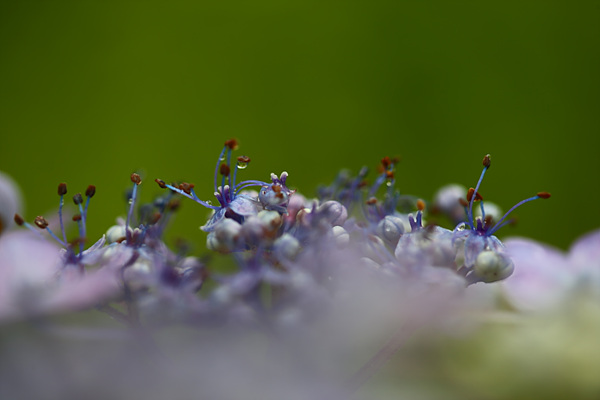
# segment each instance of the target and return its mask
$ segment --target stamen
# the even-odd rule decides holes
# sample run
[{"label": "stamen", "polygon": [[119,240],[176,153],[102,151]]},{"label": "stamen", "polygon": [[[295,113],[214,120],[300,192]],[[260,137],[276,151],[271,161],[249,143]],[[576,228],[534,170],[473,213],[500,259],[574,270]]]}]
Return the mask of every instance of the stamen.
[{"label": "stamen", "polygon": [[417,202],[417,209],[422,212],[425,208],[425,203],[422,199],[418,199]]},{"label": "stamen", "polygon": [[[487,170],[491,164],[491,158],[489,154],[485,155],[482,164],[485,166],[482,172],[475,188],[473,191],[476,193],[476,197],[471,194],[471,198],[467,197],[469,201],[469,206],[467,211],[469,223],[470,223],[471,229],[474,229],[473,210],[473,203],[478,194],[478,190],[480,186],[484,176]],[[469,193],[471,192],[469,189]]]},{"label": "stamen", "polygon": [[166,183],[162,180],[157,178],[156,180],[155,178],[155,182],[159,185],[158,186],[163,189],[167,188],[167,187]]},{"label": "stamen", "polygon": [[[505,225],[507,225],[503,223],[510,213],[520,206],[528,202],[539,199],[546,199],[550,197],[550,194],[546,192],[540,192],[532,197],[521,201],[512,207],[488,232],[487,235],[491,235]],[[510,221],[506,222],[510,224]]]},{"label": "stamen", "polygon": [[130,222],[132,218],[133,212],[137,198],[137,190],[138,186],[141,182],[141,179],[139,175],[133,172],[130,177],[131,180],[134,184],[132,195],[129,201],[130,206],[128,211],[125,228],[125,232],[127,241],[130,245],[132,243],[131,239]]},{"label": "stamen", "polygon": [[79,238],[75,239],[77,240],[72,242],[75,243],[76,241],[79,245],[79,251],[78,255],[80,259],[82,256],[84,246],[85,238],[85,227],[82,220],[82,216],[81,214],[77,214],[72,217],[72,220],[78,224],[79,232]]},{"label": "stamen", "polygon": [[365,203],[368,205],[374,205],[376,204],[378,200],[374,197],[370,197]]},{"label": "stamen", "polygon": [[64,226],[62,214],[62,209],[64,205],[64,196],[67,192],[67,187],[66,183],[60,183],[58,186],[58,195],[60,196],[59,209],[58,213],[59,215],[59,221],[64,243],[67,243],[66,234],[66,232]]}]

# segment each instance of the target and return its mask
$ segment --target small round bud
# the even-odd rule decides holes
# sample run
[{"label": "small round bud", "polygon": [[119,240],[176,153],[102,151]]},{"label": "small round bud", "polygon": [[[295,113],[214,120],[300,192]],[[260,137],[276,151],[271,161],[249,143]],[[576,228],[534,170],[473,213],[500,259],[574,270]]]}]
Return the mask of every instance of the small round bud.
[{"label": "small round bud", "polygon": [[293,261],[299,253],[301,249],[300,242],[294,237],[290,234],[286,233],[273,242],[273,250],[276,255],[281,258]]},{"label": "small round bud", "polygon": [[513,273],[514,269],[514,265],[510,258],[504,254],[489,250],[480,252],[476,259],[473,272],[478,279],[478,281],[489,283],[505,279]]},{"label": "small round bud", "polygon": [[317,209],[317,214],[326,218],[330,222],[332,226],[340,226],[344,224],[348,217],[348,213],[346,207],[340,203],[336,201],[330,200],[332,201],[327,201],[319,206]]},{"label": "small round bud", "polygon": [[126,238],[125,231],[125,227],[120,225],[114,225],[107,230],[106,235],[106,236],[108,243],[122,242]]},{"label": "small round bud", "polygon": [[392,215],[388,215],[378,223],[376,230],[377,235],[390,245],[395,248],[400,238],[405,231],[404,228],[404,224],[401,218]]},{"label": "small round bud", "polygon": [[350,236],[349,234],[343,227],[339,226],[333,226],[332,229],[333,235],[337,246],[341,248],[345,247],[349,244],[350,240]]}]

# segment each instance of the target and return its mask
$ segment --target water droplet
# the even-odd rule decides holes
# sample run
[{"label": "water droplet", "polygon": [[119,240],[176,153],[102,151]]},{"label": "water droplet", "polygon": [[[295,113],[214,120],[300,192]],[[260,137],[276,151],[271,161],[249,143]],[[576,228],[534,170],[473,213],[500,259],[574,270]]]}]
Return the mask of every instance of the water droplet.
[{"label": "water droplet", "polygon": [[133,204],[133,198],[129,198],[128,203],[129,205]]},{"label": "water droplet", "polygon": [[224,155],[222,155],[219,159],[219,161],[223,161],[226,160],[226,156]]},{"label": "water droplet", "polygon": [[393,185],[393,181],[389,181],[389,179],[386,183],[386,186],[391,187]]},{"label": "water droplet", "polygon": [[237,165],[238,169],[245,169],[248,165],[248,163],[247,162],[239,161],[238,160]]},{"label": "water droplet", "polygon": [[206,202],[208,205],[212,205],[212,201],[211,200],[207,200]]}]

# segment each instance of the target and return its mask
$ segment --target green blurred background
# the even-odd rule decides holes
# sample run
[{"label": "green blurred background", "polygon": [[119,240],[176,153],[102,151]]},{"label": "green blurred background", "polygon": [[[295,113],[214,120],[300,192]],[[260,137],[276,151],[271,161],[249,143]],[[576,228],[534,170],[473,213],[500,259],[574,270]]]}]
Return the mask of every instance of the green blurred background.
[{"label": "green blurred background", "polygon": [[[499,236],[526,235],[565,248],[580,234],[600,226],[598,145],[600,76],[600,2],[412,2],[288,1],[110,2],[106,1],[10,2],[0,5],[0,170],[10,173],[24,188],[28,220],[57,207],[56,185],[67,181],[71,195],[93,183],[98,187],[88,220],[90,236],[95,239],[120,215],[125,213],[124,191],[130,187],[129,174],[135,170],[143,172],[142,199],[149,200],[160,191],[153,179],[194,181],[202,198],[211,198],[213,165],[225,139],[236,136],[241,144],[238,154],[250,155],[252,162],[242,175],[247,179],[267,179],[270,172],[288,171],[290,185],[311,196],[317,184],[329,182],[341,167],[375,166],[383,156],[401,155],[397,178],[401,191],[428,199],[443,184],[455,182],[474,187],[480,173],[482,156],[490,152],[494,162],[480,193],[505,209],[542,189],[554,194],[551,200],[529,204],[519,211],[519,226],[504,228]],[[186,200],[169,234],[186,237],[203,248],[204,234],[198,230],[208,214],[202,207]]]}]

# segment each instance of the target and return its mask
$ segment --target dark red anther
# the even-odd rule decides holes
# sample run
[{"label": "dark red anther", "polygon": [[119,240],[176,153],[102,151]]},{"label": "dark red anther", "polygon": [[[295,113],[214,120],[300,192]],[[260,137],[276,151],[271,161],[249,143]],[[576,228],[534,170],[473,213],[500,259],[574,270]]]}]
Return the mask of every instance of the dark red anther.
[{"label": "dark red anther", "polygon": [[23,218],[18,214],[15,214],[14,217],[14,221],[17,225],[22,226],[25,222]]},{"label": "dark red anther", "polygon": [[225,142],[225,146],[229,147],[232,151],[233,150],[237,149],[238,145],[238,143],[236,139],[230,139],[226,141]]},{"label": "dark red anther", "polygon": [[247,164],[250,163],[251,159],[247,156],[238,156],[237,159],[238,162]]},{"label": "dark red anther", "polygon": [[73,196],[73,200],[75,205],[79,205],[83,203],[83,198],[81,194],[82,193],[77,193],[77,194]]},{"label": "dark red anther", "polygon": [[377,199],[374,197],[372,197],[367,200],[366,199],[366,204],[369,205],[373,205],[377,203]]},{"label": "dark red anther", "polygon": [[167,207],[169,210],[173,211],[177,210],[180,206],[181,202],[177,199],[172,199],[168,202]]},{"label": "dark red anther", "polygon": [[280,193],[282,189],[281,185],[274,184],[273,186],[272,184],[272,190],[276,193]]},{"label": "dark red anther", "polygon": [[484,223],[485,226],[492,226],[493,222],[493,218],[491,214],[490,216],[489,214],[485,216]]},{"label": "dark red anther", "polygon": [[[469,188],[467,195],[467,200],[470,202],[475,192],[475,189],[473,188]],[[475,201],[483,200],[483,198],[478,192],[476,193],[474,202]]]},{"label": "dark red anther", "polygon": [[96,191],[96,187],[93,185],[89,185],[87,189],[86,190],[85,195],[89,198],[93,197]]},{"label": "dark red anther", "polygon": [[34,221],[35,225],[41,229],[46,229],[48,226],[49,225],[46,219],[42,216],[37,216]]},{"label": "dark red anther", "polygon": [[184,182],[178,185],[179,189],[183,191],[187,194],[191,194],[191,190],[195,187],[195,185],[190,183]]},{"label": "dark red anther", "polygon": [[67,184],[65,183],[60,183],[58,186],[58,195],[61,196],[65,195],[67,192]]},{"label": "dark red anther", "polygon": [[551,194],[547,192],[538,192],[537,195],[538,197],[543,199],[547,199],[551,197]]},{"label": "dark red anther", "polygon": [[387,169],[391,164],[392,163],[389,157],[385,156],[381,161],[381,165],[382,165],[384,169]]},{"label": "dark red anther", "polygon": [[76,222],[80,221],[82,218],[80,214],[75,214],[72,218],[73,221]]},{"label": "dark red anther", "polygon": [[132,173],[130,178],[133,183],[137,185],[139,185],[142,181],[140,175],[136,173]]},{"label": "dark red anther", "polygon": [[485,168],[489,168],[491,164],[491,159],[490,154],[488,154],[483,158],[483,162],[482,162]]},{"label": "dark red anther", "polygon": [[363,180],[358,184],[358,188],[363,188],[367,186],[368,186],[368,182],[367,180]]},{"label": "dark red anther", "polygon": [[418,199],[417,202],[417,209],[422,212],[425,208],[425,203],[422,199]]},{"label": "dark red anther", "polygon": [[155,181],[158,185],[160,188],[164,189],[166,188],[166,184],[163,180],[159,179],[155,179]]},{"label": "dark red anther", "polygon": [[468,207],[469,203],[468,201],[463,198],[459,198],[458,200],[460,204],[464,207]]},{"label": "dark red anther", "polygon": [[150,224],[153,225],[157,223],[160,219],[162,216],[162,215],[159,211],[153,213],[149,221]]},{"label": "dark red anther", "polygon": [[224,163],[221,165],[219,170],[221,175],[223,175],[228,176],[230,172],[230,169],[228,165]]},{"label": "dark red anther", "polygon": [[392,171],[386,171],[386,178],[392,180],[394,177],[394,172]]}]

